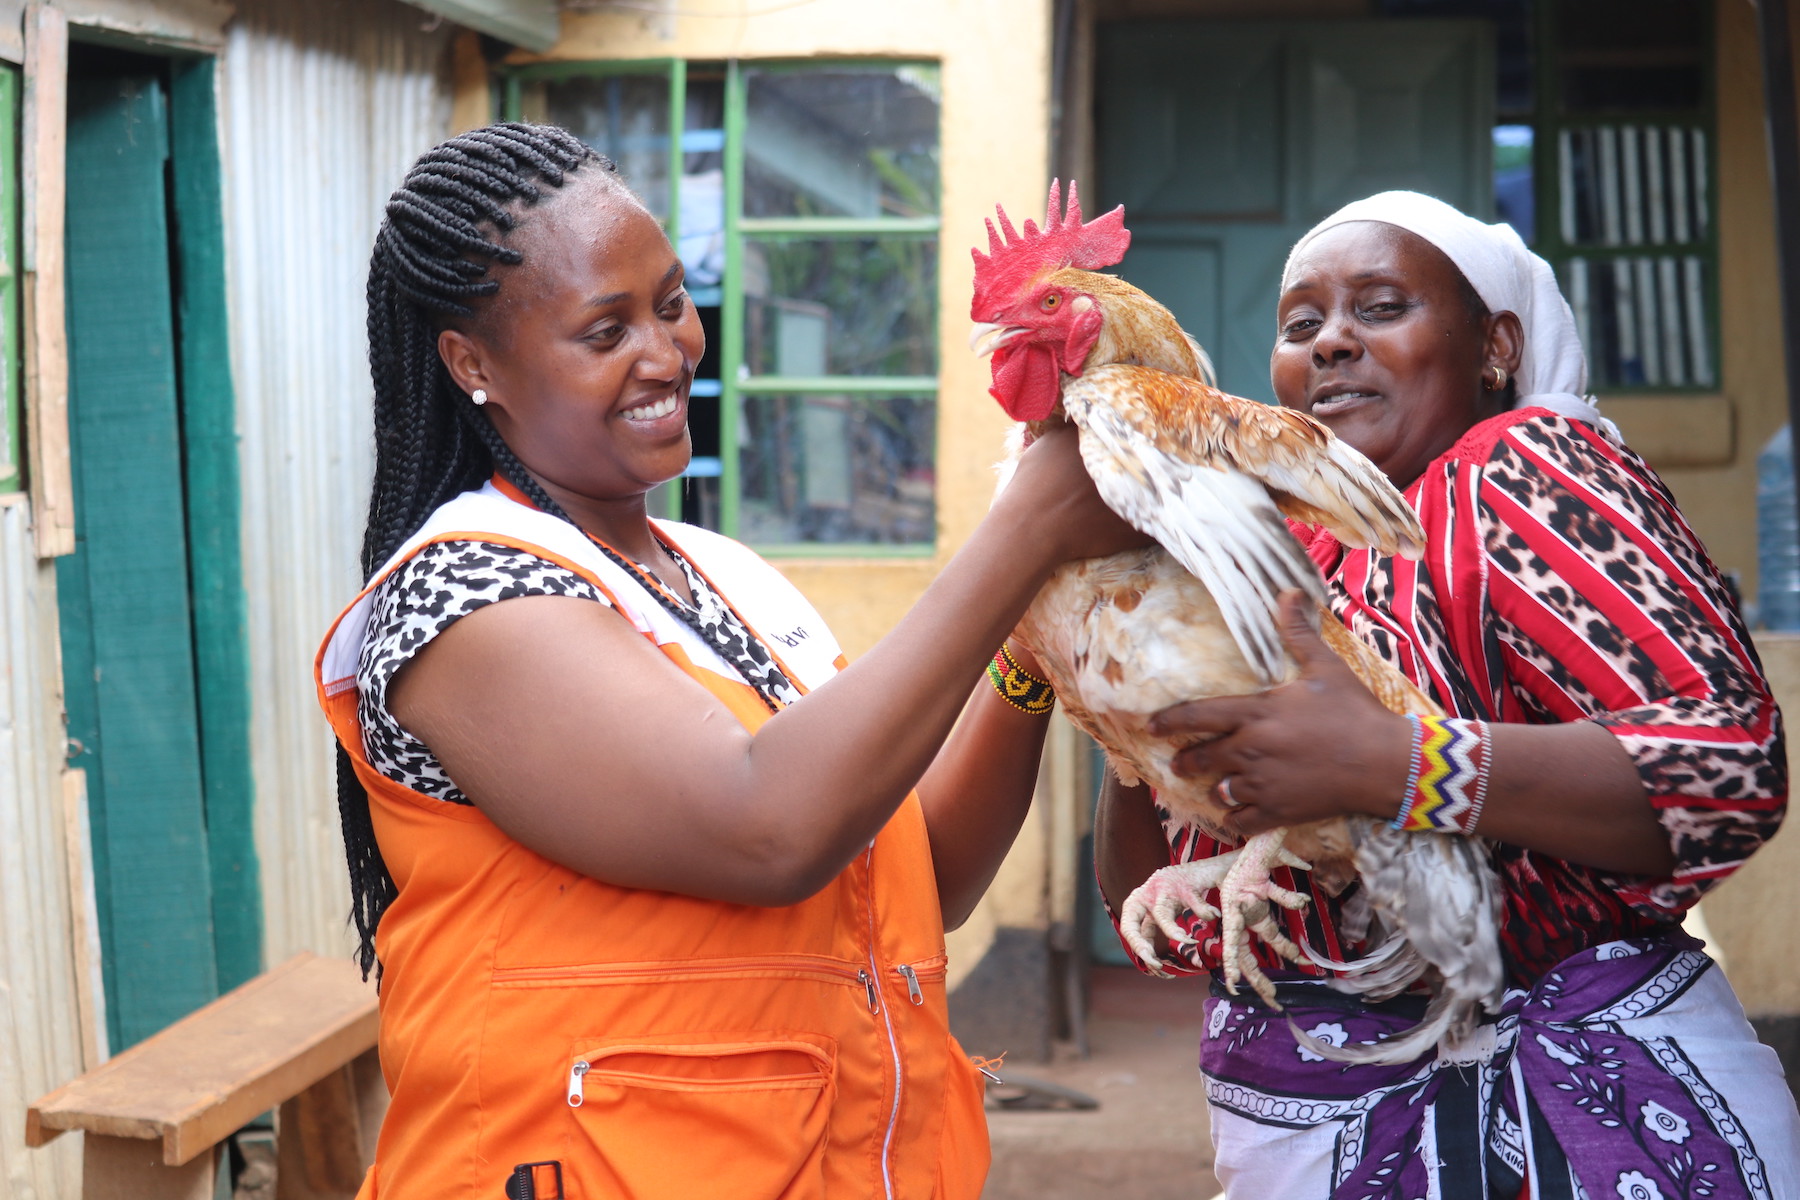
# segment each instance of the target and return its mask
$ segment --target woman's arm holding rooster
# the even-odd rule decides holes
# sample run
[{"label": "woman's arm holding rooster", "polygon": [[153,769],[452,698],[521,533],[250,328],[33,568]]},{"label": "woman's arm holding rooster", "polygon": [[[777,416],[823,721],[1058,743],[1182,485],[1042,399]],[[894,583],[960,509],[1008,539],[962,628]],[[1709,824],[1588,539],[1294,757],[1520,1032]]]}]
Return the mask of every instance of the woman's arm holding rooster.
[{"label": "woman's arm holding rooster", "polygon": [[[1299,679],[1263,694],[1194,701],[1164,711],[1152,720],[1152,731],[1181,740],[1212,739],[1178,753],[1173,768],[1182,777],[1216,771],[1234,777],[1233,794],[1246,805],[1233,819],[1243,835],[1349,814],[1392,819],[1403,797],[1411,733],[1404,718],[1384,709],[1306,623],[1298,592],[1284,598],[1282,627],[1288,649],[1302,668]],[[1494,759],[1488,799],[1478,830],[1482,835],[1604,870],[1647,876],[1667,876],[1675,862],[1637,771],[1616,738],[1592,721],[1555,725],[1490,725]]]},{"label": "woman's arm holding rooster", "polygon": [[1144,785],[1127,786],[1109,769],[1105,770],[1095,814],[1094,849],[1097,876],[1103,898],[1114,913],[1120,912],[1126,898],[1156,872],[1171,864],[1169,846],[1149,788]]}]

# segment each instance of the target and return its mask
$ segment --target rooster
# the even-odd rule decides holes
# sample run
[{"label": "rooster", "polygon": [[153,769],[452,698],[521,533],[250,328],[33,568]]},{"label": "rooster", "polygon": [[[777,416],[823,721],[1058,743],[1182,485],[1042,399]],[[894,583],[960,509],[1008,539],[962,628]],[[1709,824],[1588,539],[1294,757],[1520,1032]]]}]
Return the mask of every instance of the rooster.
[{"label": "rooster", "polygon": [[[1043,229],[1026,220],[1021,234],[1000,209],[986,255],[976,249],[972,348],[992,358],[992,394],[1015,421],[1001,487],[1023,447],[1047,427],[1065,420],[1077,426],[1083,461],[1107,506],[1158,544],[1060,568],[1036,597],[1017,633],[1039,660],[1072,722],[1096,739],[1122,782],[1148,784],[1174,819],[1233,843],[1214,777],[1177,778],[1170,765],[1180,745],[1147,732],[1153,713],[1192,699],[1262,691],[1298,675],[1278,633],[1278,595],[1303,590],[1323,640],[1391,712],[1436,714],[1439,708],[1325,610],[1323,581],[1282,518],[1322,524],[1345,544],[1418,558],[1425,541],[1415,513],[1375,466],[1308,415],[1227,395],[1212,387],[1208,358],[1168,311],[1138,289],[1098,270],[1120,262],[1130,241],[1121,207],[1084,225],[1074,183],[1064,212],[1054,183]],[[1480,839],[1397,831],[1381,820],[1347,816],[1252,836],[1236,851],[1158,871],[1128,898],[1120,913],[1123,936],[1148,965],[1161,966],[1151,938],[1158,927],[1177,945],[1192,941],[1177,922],[1182,908],[1220,922],[1222,969],[1230,991],[1244,981],[1276,1009],[1275,989],[1250,952],[1250,932],[1292,962],[1306,956],[1333,971],[1336,986],[1379,1002],[1424,981],[1435,994],[1419,1027],[1376,1046],[1335,1048],[1296,1032],[1313,1050],[1341,1061],[1409,1061],[1435,1042],[1457,1042],[1475,1027],[1478,1008],[1496,1011],[1502,989],[1496,879]],[[1354,963],[1334,962],[1291,942],[1276,920],[1275,908],[1299,909],[1307,898],[1273,882],[1280,865],[1307,870],[1330,895],[1363,884],[1344,904],[1344,932],[1369,950]]]}]

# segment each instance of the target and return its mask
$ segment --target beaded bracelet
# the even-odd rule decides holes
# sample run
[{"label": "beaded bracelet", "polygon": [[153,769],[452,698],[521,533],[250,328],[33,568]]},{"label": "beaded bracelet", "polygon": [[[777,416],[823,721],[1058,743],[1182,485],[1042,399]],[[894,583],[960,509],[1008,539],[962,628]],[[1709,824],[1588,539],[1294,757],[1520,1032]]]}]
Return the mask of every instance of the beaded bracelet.
[{"label": "beaded bracelet", "polygon": [[1401,808],[1391,824],[1396,830],[1473,834],[1488,790],[1492,757],[1486,724],[1476,720],[1407,714],[1412,731],[1408,777]]},{"label": "beaded bracelet", "polygon": [[1000,697],[1015,708],[1030,714],[1047,716],[1052,710],[1056,699],[1054,689],[1050,683],[1025,671],[1015,662],[1004,643],[987,667],[987,676]]}]

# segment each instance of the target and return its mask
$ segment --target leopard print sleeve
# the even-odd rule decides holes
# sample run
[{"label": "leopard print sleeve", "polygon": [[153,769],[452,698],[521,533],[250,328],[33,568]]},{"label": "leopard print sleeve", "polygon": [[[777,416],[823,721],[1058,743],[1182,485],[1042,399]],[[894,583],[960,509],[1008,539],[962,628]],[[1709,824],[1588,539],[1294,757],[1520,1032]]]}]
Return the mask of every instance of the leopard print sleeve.
[{"label": "leopard print sleeve", "polygon": [[1670,879],[1617,878],[1611,881],[1633,909],[1666,919],[1690,906],[1774,833],[1784,812],[1788,788],[1782,722],[1733,597],[1659,477],[1637,456],[1564,417],[1543,417],[1510,425],[1483,468],[1481,483],[1486,585],[1509,689],[1531,721],[1593,720],[1613,733],[1631,757],[1670,840],[1678,864]]},{"label": "leopard print sleeve", "polygon": [[525,551],[492,542],[443,541],[430,544],[396,570],[375,590],[369,626],[359,658],[357,675],[359,720],[369,761],[383,775],[419,793],[457,804],[471,803],[453,783],[429,748],[401,726],[388,709],[387,691],[394,675],[428,643],[460,618],[488,604],[517,597],[537,595],[573,596],[607,603],[605,596],[591,583],[566,568]]}]

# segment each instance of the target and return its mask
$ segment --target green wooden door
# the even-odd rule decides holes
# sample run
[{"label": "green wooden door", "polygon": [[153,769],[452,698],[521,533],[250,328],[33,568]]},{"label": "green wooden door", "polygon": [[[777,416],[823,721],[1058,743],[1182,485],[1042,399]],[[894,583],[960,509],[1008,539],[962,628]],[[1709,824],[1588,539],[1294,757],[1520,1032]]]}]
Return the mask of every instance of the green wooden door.
[{"label": "green wooden door", "polygon": [[77,552],[57,562],[71,765],[86,769],[110,1041],[114,1051],[139,1041],[213,998],[218,992],[195,668],[167,187],[169,103],[159,74],[72,77],[70,81],[67,154],[67,272],[71,440],[77,519]]},{"label": "green wooden door", "polygon": [[1290,245],[1316,221],[1348,201],[1394,187],[1425,191],[1480,216],[1492,209],[1491,134],[1494,89],[1491,32],[1483,22],[1349,20],[1299,23],[1168,21],[1105,23],[1098,29],[1096,147],[1102,208],[1125,203],[1134,243],[1119,272],[1166,304],[1211,354],[1225,388],[1240,395],[1272,401],[1268,369],[1280,272]]}]

